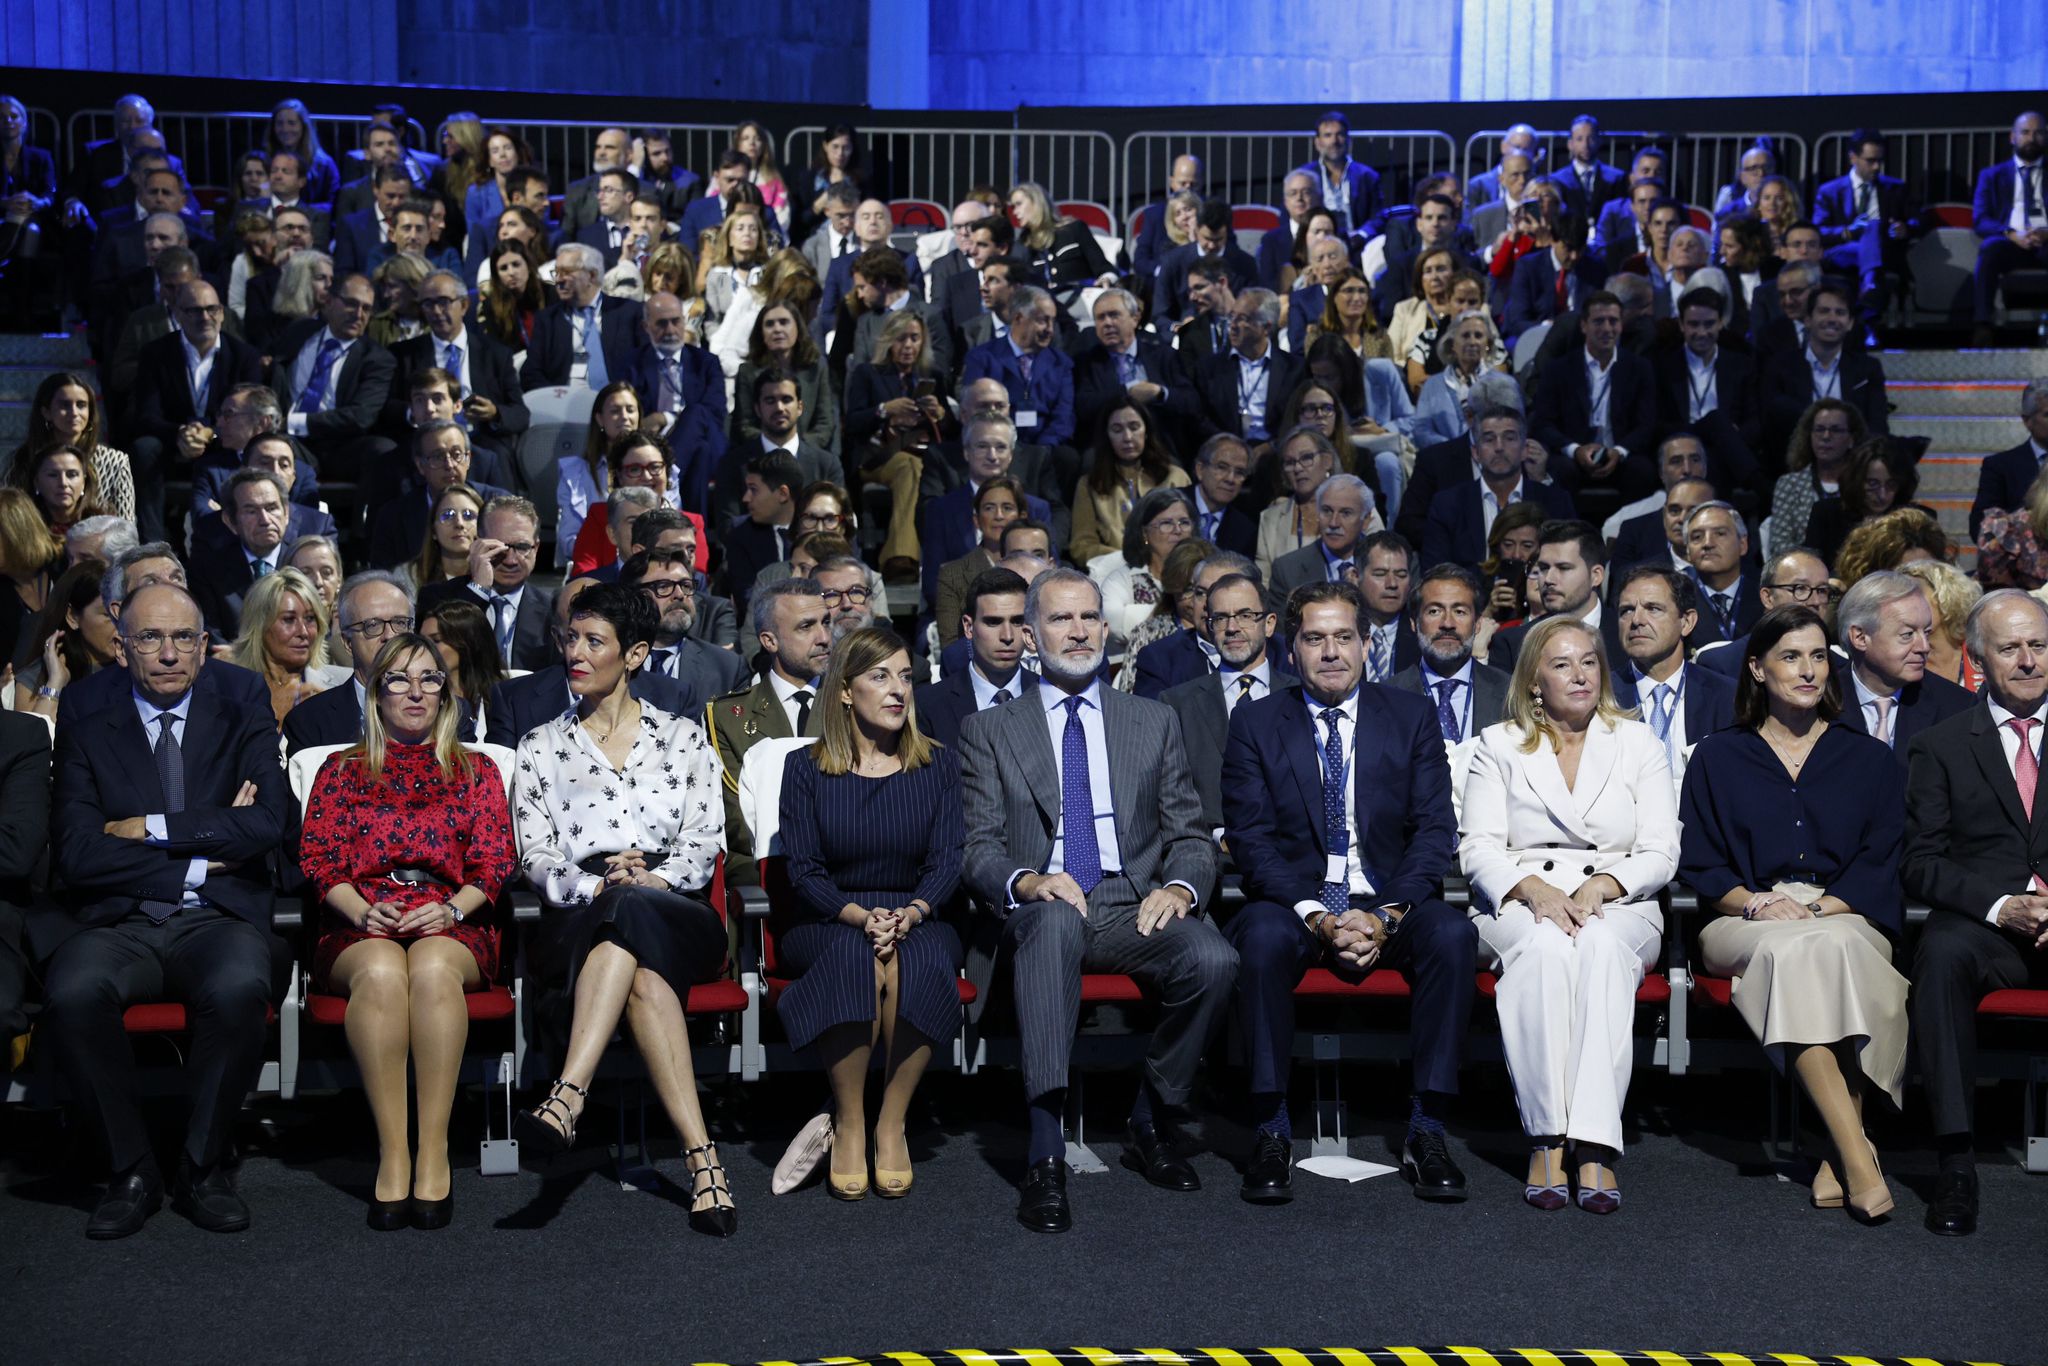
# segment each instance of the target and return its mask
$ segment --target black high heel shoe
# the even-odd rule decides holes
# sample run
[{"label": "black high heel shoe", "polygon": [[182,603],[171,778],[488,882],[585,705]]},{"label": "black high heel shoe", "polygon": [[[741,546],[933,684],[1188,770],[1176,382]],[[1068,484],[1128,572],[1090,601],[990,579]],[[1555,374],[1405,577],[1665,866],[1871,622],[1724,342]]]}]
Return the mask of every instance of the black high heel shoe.
[{"label": "black high heel shoe", "polygon": [[575,1145],[576,1117],[560,1094],[566,1089],[587,1102],[588,1094],[585,1089],[558,1077],[552,1084],[548,1095],[535,1107],[520,1112],[514,1117],[512,1128],[514,1138],[524,1147],[529,1147],[543,1155],[554,1156],[567,1152]]},{"label": "black high heel shoe", "polygon": [[397,1231],[409,1227],[412,1221],[412,1201],[402,1198],[391,1202],[374,1198],[369,1203],[366,1221],[372,1231],[385,1232]]},{"label": "black high heel shoe", "polygon": [[437,1230],[447,1227],[452,1219],[453,1196],[452,1187],[449,1194],[437,1200],[423,1200],[415,1196],[410,1202],[412,1228],[423,1230]]},{"label": "black high heel shoe", "polygon": [[[692,1208],[688,1216],[690,1226],[697,1231],[720,1238],[732,1237],[737,1231],[737,1214],[723,1165],[715,1161],[716,1153],[715,1143],[707,1143],[684,1151],[686,1163],[698,1154],[708,1154],[704,1166],[688,1168]],[[708,1209],[694,1209],[695,1202],[707,1194],[712,1196],[714,1203]],[[700,1188],[699,1178],[706,1178],[707,1184]]]}]

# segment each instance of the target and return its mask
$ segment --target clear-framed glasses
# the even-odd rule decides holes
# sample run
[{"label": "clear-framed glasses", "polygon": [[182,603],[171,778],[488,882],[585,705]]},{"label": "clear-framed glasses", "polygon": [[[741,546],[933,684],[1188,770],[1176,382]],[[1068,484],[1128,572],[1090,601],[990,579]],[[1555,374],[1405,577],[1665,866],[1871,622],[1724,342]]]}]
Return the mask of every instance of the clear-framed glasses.
[{"label": "clear-framed glasses", "polygon": [[402,634],[413,629],[414,619],[408,616],[386,618],[372,618],[354,622],[343,628],[344,634],[352,634],[364,640],[379,640],[394,634]]},{"label": "clear-framed glasses", "polygon": [[161,630],[147,629],[122,637],[123,641],[132,648],[145,655],[160,653],[167,639],[178,655],[190,655],[198,649],[205,636],[205,631],[193,629],[179,629],[167,633]]}]

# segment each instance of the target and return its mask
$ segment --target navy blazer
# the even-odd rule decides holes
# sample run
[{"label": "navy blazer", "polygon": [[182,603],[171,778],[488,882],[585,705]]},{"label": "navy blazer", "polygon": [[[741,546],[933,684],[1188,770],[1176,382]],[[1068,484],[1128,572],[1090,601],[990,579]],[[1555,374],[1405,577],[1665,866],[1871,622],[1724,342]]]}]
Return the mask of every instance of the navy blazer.
[{"label": "navy blazer", "polygon": [[[334,403],[330,409],[308,414],[306,441],[315,442],[330,438],[344,440],[366,435],[377,425],[390,391],[396,364],[390,352],[361,336],[349,346],[333,388]],[[299,320],[283,331],[273,352],[271,385],[285,414],[290,415],[297,396],[290,387],[300,354],[320,339],[326,323],[318,316]]]},{"label": "navy blazer", "polygon": [[1201,647],[1199,634],[1194,630],[1183,628],[1164,638],[1146,645],[1135,655],[1136,681],[1133,691],[1140,697],[1158,699],[1170,688],[1215,671],[1216,665]]},{"label": "navy blazer", "polygon": [[1696,423],[1690,420],[1692,374],[1685,346],[1662,347],[1650,356],[1656,374],[1659,417],[1668,427],[1689,427],[1699,435],[1709,454],[1709,473],[1718,490],[1730,491],[1757,486],[1759,471],[1756,453],[1762,444],[1762,411],[1757,392],[1757,367],[1752,355],[1720,345],[1713,364],[1716,408]]},{"label": "navy blazer", "polygon": [[[1074,357],[1076,431],[1091,437],[1107,412],[1125,401],[1126,392],[1113,357],[1099,342],[1092,342]],[[1162,400],[1151,405],[1152,411],[1166,413],[1181,421],[1192,420],[1198,408],[1197,397],[1187,370],[1176,352],[1164,339],[1141,331],[1136,340],[1137,359],[1144,379],[1162,386],[1167,392]]]},{"label": "navy blazer", "polygon": [[1326,306],[1325,288],[1320,284],[1310,283],[1295,288],[1288,296],[1288,318],[1287,327],[1288,349],[1292,354],[1305,354],[1307,344],[1306,333],[1309,326],[1320,321]]},{"label": "navy blazer", "polygon": [[159,338],[143,347],[138,357],[134,389],[128,399],[130,437],[151,437],[172,448],[180,427],[196,420],[210,427],[215,425],[220,406],[231,389],[238,384],[262,382],[262,356],[255,346],[223,332],[220,336],[203,405],[195,409],[180,335],[174,332]]},{"label": "navy blazer", "polygon": [[282,727],[287,758],[305,749],[358,743],[363,737],[364,714],[355,692],[355,678],[347,680],[304,699],[287,710]]},{"label": "navy blazer", "polygon": [[[1504,337],[1512,340],[1542,322],[1554,320],[1559,314],[1556,297],[1557,268],[1553,253],[1548,250],[1530,251],[1516,261],[1510,279],[1505,315]],[[1601,287],[1601,273],[1598,262],[1583,252],[1573,267],[1573,273],[1579,282],[1576,303]]]},{"label": "navy blazer", "polygon": [[[1482,484],[1477,479],[1468,479],[1440,490],[1432,497],[1420,546],[1421,564],[1426,568],[1453,562],[1475,570],[1487,557]],[[1526,498],[1543,506],[1549,519],[1570,519],[1577,515],[1571,494],[1556,482],[1533,484],[1523,481]]]},{"label": "navy blazer", "polygon": [[1007,338],[998,338],[973,348],[967,354],[958,387],[960,391],[981,378],[993,378],[1003,383],[1009,392],[1013,419],[1026,411],[1037,414],[1036,425],[1019,427],[1019,439],[1049,446],[1072,444],[1076,435],[1075,384],[1072,359],[1055,346],[1049,346],[1036,355],[1030,380],[1027,384],[1018,356]]},{"label": "navy blazer", "polygon": [[1670,565],[1670,545],[1664,529],[1662,512],[1660,508],[1625,520],[1621,525],[1609,552],[1607,584],[1611,596],[1619,591],[1618,586],[1629,570],[1639,564],[1653,564],[1660,568]]},{"label": "navy blazer", "polygon": [[[1786,350],[1760,372],[1760,390],[1767,441],[1781,451],[1801,417],[1813,401],[1812,372],[1803,349]],[[1838,370],[1840,399],[1860,412],[1871,435],[1888,434],[1890,410],[1882,361],[1870,354],[1845,347],[1839,355]]]},{"label": "navy blazer", "polygon": [[[512,349],[483,330],[473,319],[465,323],[463,346],[469,372],[468,391],[489,400],[498,408],[497,417],[486,427],[472,429],[473,445],[484,444],[510,455],[531,424],[531,415],[525,404]],[[421,334],[389,348],[396,368],[385,412],[386,423],[403,429],[408,423],[410,377],[435,365],[436,345],[432,334]]]},{"label": "navy blazer", "polygon": [[[1350,222],[1338,224],[1345,235],[1358,234],[1369,236],[1379,229],[1379,221],[1384,211],[1379,173],[1371,167],[1354,159],[1348,162],[1345,172],[1351,203]],[[1327,203],[1327,176],[1318,158],[1295,168],[1289,174],[1301,173],[1312,176],[1316,183],[1317,203]]]},{"label": "navy blazer", "polygon": [[[1226,835],[1248,899],[1290,906],[1319,896],[1330,852],[1325,827],[1319,732],[1303,690],[1291,687],[1240,705],[1232,712],[1222,774],[1222,805]],[[1351,759],[1355,810],[1362,846],[1358,851],[1377,902],[1416,904],[1441,896],[1444,876],[1454,865],[1457,825],[1452,805],[1450,771],[1434,705],[1422,697],[1379,685],[1361,683]]]},{"label": "navy blazer", "polygon": [[[1511,675],[1522,643],[1542,618],[1530,618],[1517,625],[1498,632],[1493,639],[1486,662],[1492,667]],[[1608,660],[1621,660],[1624,656],[1620,635],[1618,615],[1602,604],[1599,630]]]},{"label": "navy blazer", "polygon": [[[979,543],[979,533],[974,524],[972,484],[963,483],[940,496],[926,499],[921,505],[918,530],[925,600],[935,604],[940,568],[968,553]],[[1026,493],[1024,516],[1052,526],[1052,506],[1043,498]]]},{"label": "navy blazer", "polygon": [[1284,216],[1280,224],[1261,235],[1255,255],[1258,285],[1277,292],[1280,288],[1280,273],[1291,261],[1297,225]]},{"label": "navy blazer", "polygon": [[1626,174],[1616,167],[1603,163],[1594,163],[1595,183],[1590,200],[1579,178],[1576,165],[1568,158],[1560,168],[1545,178],[1558,187],[1563,196],[1566,214],[1590,225],[1597,224],[1600,211],[1612,199],[1628,197],[1628,184]]},{"label": "navy blazer", "polygon": [[[507,667],[535,671],[545,668],[558,657],[553,638],[553,593],[530,579],[524,587],[514,624],[512,651],[503,662]],[[489,605],[471,591],[467,579],[455,579],[428,586],[418,591],[415,616],[423,616],[440,604],[451,600],[468,602],[481,608],[489,619]]]},{"label": "navy blazer", "polygon": [[[822,340],[825,331],[836,316],[839,303],[853,292],[853,265],[866,248],[833,258],[823,280],[818,310],[813,322],[814,334]],[[906,269],[909,287],[918,297],[922,297],[923,270],[915,252],[897,249]],[[978,290],[978,275],[968,272],[975,279]]]},{"label": "navy blazer", "polygon": [[[1202,360],[1196,367],[1194,381],[1202,407],[1197,419],[1197,437],[1204,441],[1222,431],[1245,438],[1239,406],[1239,355],[1233,348]],[[1280,437],[1280,423],[1290,396],[1307,373],[1306,359],[1269,345],[1266,355],[1269,364],[1265,425],[1269,440]]]},{"label": "navy blazer", "polygon": [[384,241],[374,201],[370,207],[342,215],[334,223],[334,244],[332,253],[337,280],[348,274],[368,270],[373,254]]},{"label": "navy blazer", "polygon": [[2023,507],[2028,489],[2042,467],[2042,460],[2035,455],[2030,438],[2013,447],[1986,457],[1981,462],[1978,486],[1969,514],[1970,540],[1975,541],[1981,522],[1988,511],[1994,509],[2013,511]]},{"label": "navy blazer", "polygon": [[[1909,746],[1913,738],[1944,720],[1967,711],[1978,703],[1977,696],[1956,683],[1929,673],[1920,682],[1903,687],[1891,716],[1892,747],[1897,763],[1903,768],[1907,763]],[[1853,679],[1847,675],[1851,665],[1842,664],[1839,684],[1843,700],[1838,723],[1861,734],[1869,735],[1863,708],[1858,705]]]},{"label": "navy blazer", "polygon": [[600,253],[604,261],[604,269],[608,271],[619,264],[624,242],[632,236],[629,228],[621,231],[621,246],[614,246],[611,242],[610,223],[602,219],[582,224],[573,235],[573,242],[592,247]]},{"label": "navy blazer", "polygon": [[[1735,684],[1725,675],[1712,669],[1685,667],[1682,698],[1685,733],[1688,744],[1695,744],[1708,735],[1734,727]],[[1610,672],[1610,683],[1616,702],[1624,708],[1643,707],[1643,720],[1649,720],[1648,705],[1639,700],[1633,669],[1624,661],[1616,661]]]},{"label": "navy blazer", "polygon": [[679,235],[682,244],[695,255],[701,253],[701,238],[703,233],[716,230],[725,220],[725,204],[721,195],[699,195],[689,202],[681,217]]},{"label": "navy blazer", "polygon": [[[503,680],[491,689],[486,707],[486,742],[515,749],[525,734],[557,717],[574,705],[568,686],[566,669],[561,663],[546,664],[521,677]],[[629,679],[629,693],[637,700],[649,703],[672,715],[687,717],[702,722],[710,697],[695,697],[678,681],[641,670]]]},{"label": "navy blazer", "polygon": [[[1821,185],[1815,193],[1811,220],[1819,231],[1824,245],[1831,247],[1848,243],[1863,232],[1855,210],[1855,191],[1852,177],[1846,174]],[[1885,224],[1898,219],[1918,227],[1919,213],[1911,201],[1906,183],[1900,178],[1879,174],[1875,186],[1879,220]]]},{"label": "navy blazer", "polygon": [[[1973,226],[1980,239],[2001,239],[2008,229],[2017,188],[2017,167],[2014,159],[2009,158],[1980,172],[1973,193]],[[2041,178],[2043,195],[2048,197],[2048,168],[2044,168]]]},{"label": "navy blazer", "polygon": [[[569,309],[557,300],[537,316],[525,360],[519,370],[519,381],[523,391],[569,383],[574,351],[574,330]],[[641,302],[600,294],[600,337],[608,379],[614,380],[630,379],[633,353],[642,340]]]},{"label": "navy blazer", "polygon": [[[1547,447],[1552,480],[1578,481],[1581,477],[1575,460],[1565,452],[1566,443],[1583,443],[1593,438],[1592,405],[1584,348],[1576,348],[1544,366],[1530,413],[1530,435]],[[1653,463],[1656,426],[1656,379],[1649,361],[1619,347],[1610,368],[1609,425],[1614,444],[1628,449],[1630,459]]]},{"label": "navy blazer", "polygon": [[[289,816],[297,810],[279,762],[277,735],[269,708],[238,708],[217,693],[194,688],[181,741],[185,802],[183,810],[167,813],[149,735],[129,697],[58,730],[52,815],[53,851],[77,923],[87,927],[110,925],[137,910],[143,900],[179,902],[188,865],[194,859],[220,860],[238,866],[207,874],[200,894],[215,906],[268,931],[273,908],[272,855],[285,841]],[[126,839],[103,833],[107,822],[162,813],[167,836],[163,842]],[[257,788],[255,804],[237,808],[232,801],[245,780]]]},{"label": "navy blazer", "polygon": [[1425,446],[1418,452],[1393,528],[1415,547],[1420,547],[1426,532],[1429,510],[1437,493],[1442,489],[1475,479],[1469,433],[1454,439]]},{"label": "navy blazer", "polygon": [[[917,685],[914,691],[916,713],[920,730],[943,746],[957,746],[961,729],[967,718],[976,712],[975,695],[971,673],[971,653],[968,662],[948,671],[937,681]],[[1020,668],[1010,687],[1019,696],[1036,685],[1040,677],[1034,672]]]},{"label": "navy blazer", "polygon": [[678,353],[680,382],[679,408],[659,410],[660,374],[658,353],[651,343],[642,343],[633,350],[626,372],[612,377],[629,379],[640,397],[643,412],[668,411],[676,418],[664,436],[675,458],[676,485],[684,507],[695,509],[707,508],[712,478],[727,450],[728,417],[725,376],[717,359],[701,346],[683,346]]},{"label": "navy blazer", "polygon": [[[1204,537],[1219,549],[1241,554],[1249,558],[1256,558],[1258,519],[1244,508],[1245,498],[1241,496],[1222,509],[1214,534]],[[1196,496],[1197,489],[1189,488],[1190,497]],[[1201,534],[1198,514],[1197,535]]]},{"label": "navy blazer", "polygon": [[[104,667],[74,681],[64,689],[59,704],[58,724],[61,731],[114,704],[129,704],[133,692],[130,674],[121,667]],[[220,695],[234,711],[255,709],[267,715],[271,704],[267,685],[259,674],[227,661],[210,658],[199,672],[195,694]]]},{"label": "navy blazer", "polygon": [[[1189,305],[1187,282],[1189,271],[1201,255],[1198,243],[1191,241],[1173,249],[1164,256],[1155,275],[1151,302],[1153,323],[1156,328],[1169,320],[1178,321],[1186,315]],[[1231,290],[1237,293],[1257,283],[1258,267],[1256,260],[1237,246],[1234,240],[1227,243],[1221,255]]]}]

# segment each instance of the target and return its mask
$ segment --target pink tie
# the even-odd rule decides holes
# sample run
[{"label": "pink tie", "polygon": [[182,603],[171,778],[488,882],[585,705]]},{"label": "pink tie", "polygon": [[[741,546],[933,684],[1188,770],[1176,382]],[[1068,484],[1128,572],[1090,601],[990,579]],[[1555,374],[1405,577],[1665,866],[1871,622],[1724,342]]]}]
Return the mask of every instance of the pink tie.
[{"label": "pink tie", "polygon": [[[2004,723],[2019,736],[2019,747],[2014,763],[2014,778],[2024,812],[2031,823],[2039,775],[2039,763],[2031,743],[2031,729],[2040,722],[2030,718],[2015,718]],[[2048,891],[2048,885],[2037,873],[2033,881],[2037,890]]]},{"label": "pink tie", "polygon": [[1878,711],[1874,738],[1889,746],[1891,742],[1890,712],[1895,700],[1886,696],[1872,699],[1872,703]]}]

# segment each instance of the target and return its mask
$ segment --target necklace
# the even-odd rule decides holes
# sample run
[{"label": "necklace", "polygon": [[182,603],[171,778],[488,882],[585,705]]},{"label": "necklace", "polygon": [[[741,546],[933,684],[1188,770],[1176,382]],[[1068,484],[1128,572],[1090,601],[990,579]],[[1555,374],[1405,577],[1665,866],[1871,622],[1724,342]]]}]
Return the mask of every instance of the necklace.
[{"label": "necklace", "polygon": [[1808,735],[1803,746],[1791,749],[1766,731],[1761,731],[1767,742],[1785,765],[1796,775],[1810,754],[1818,738],[1819,731],[1815,730]]}]

